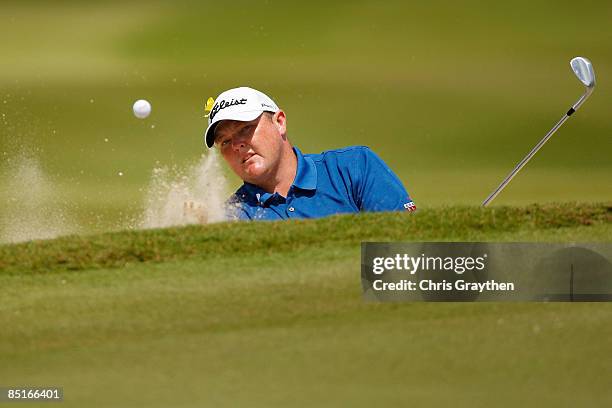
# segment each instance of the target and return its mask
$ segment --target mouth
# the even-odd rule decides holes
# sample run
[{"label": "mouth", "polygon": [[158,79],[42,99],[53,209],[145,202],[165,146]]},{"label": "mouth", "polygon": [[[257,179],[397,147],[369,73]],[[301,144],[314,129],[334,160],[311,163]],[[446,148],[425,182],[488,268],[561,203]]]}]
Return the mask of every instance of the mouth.
[{"label": "mouth", "polygon": [[244,164],[251,158],[256,154],[254,153],[250,154],[249,154],[242,160],[242,164]]}]

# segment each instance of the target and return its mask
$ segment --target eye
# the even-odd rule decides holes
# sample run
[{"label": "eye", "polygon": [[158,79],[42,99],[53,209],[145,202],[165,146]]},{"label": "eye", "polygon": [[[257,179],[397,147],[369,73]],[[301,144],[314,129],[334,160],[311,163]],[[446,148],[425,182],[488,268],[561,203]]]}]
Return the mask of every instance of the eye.
[{"label": "eye", "polygon": [[221,137],[216,140],[215,143],[217,146],[222,147],[227,146],[231,138],[227,137]]}]

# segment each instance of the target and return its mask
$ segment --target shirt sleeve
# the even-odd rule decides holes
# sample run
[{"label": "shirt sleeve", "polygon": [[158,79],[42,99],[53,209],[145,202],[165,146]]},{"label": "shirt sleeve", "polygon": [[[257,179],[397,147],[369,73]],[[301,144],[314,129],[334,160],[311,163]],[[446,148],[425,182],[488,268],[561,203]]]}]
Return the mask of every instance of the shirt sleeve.
[{"label": "shirt sleeve", "polygon": [[361,211],[415,211],[416,207],[397,175],[388,167],[384,161],[369,148],[363,147],[360,159],[355,161],[356,169],[355,169],[358,174],[359,183],[357,183],[354,199]]}]

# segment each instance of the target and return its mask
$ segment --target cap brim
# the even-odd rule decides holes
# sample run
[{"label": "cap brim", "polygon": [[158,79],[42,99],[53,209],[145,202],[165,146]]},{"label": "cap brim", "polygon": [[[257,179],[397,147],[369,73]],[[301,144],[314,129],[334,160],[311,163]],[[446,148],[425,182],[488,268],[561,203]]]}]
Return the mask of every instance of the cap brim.
[{"label": "cap brim", "polygon": [[216,127],[221,121],[226,120],[231,120],[247,122],[255,119],[261,115],[265,111],[257,110],[255,111],[240,112],[239,114],[234,113],[234,114],[227,117],[223,117],[219,114],[220,117],[215,119],[207,128],[205,134],[205,142],[208,148],[212,148],[214,144],[214,135]]}]

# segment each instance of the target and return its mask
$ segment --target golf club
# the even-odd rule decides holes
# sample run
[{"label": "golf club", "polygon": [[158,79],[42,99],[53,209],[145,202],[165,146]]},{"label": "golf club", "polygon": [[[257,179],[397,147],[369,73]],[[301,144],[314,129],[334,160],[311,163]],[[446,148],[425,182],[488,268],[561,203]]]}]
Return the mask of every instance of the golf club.
[{"label": "golf club", "polygon": [[514,177],[529,161],[552,136],[573,113],[583,104],[593,91],[595,84],[595,76],[592,64],[587,58],[581,57],[575,57],[570,61],[570,65],[574,73],[586,88],[585,92],[578,100],[544,137],[518,164],[502,182],[487,198],[481,205],[485,207],[499,194]]}]

